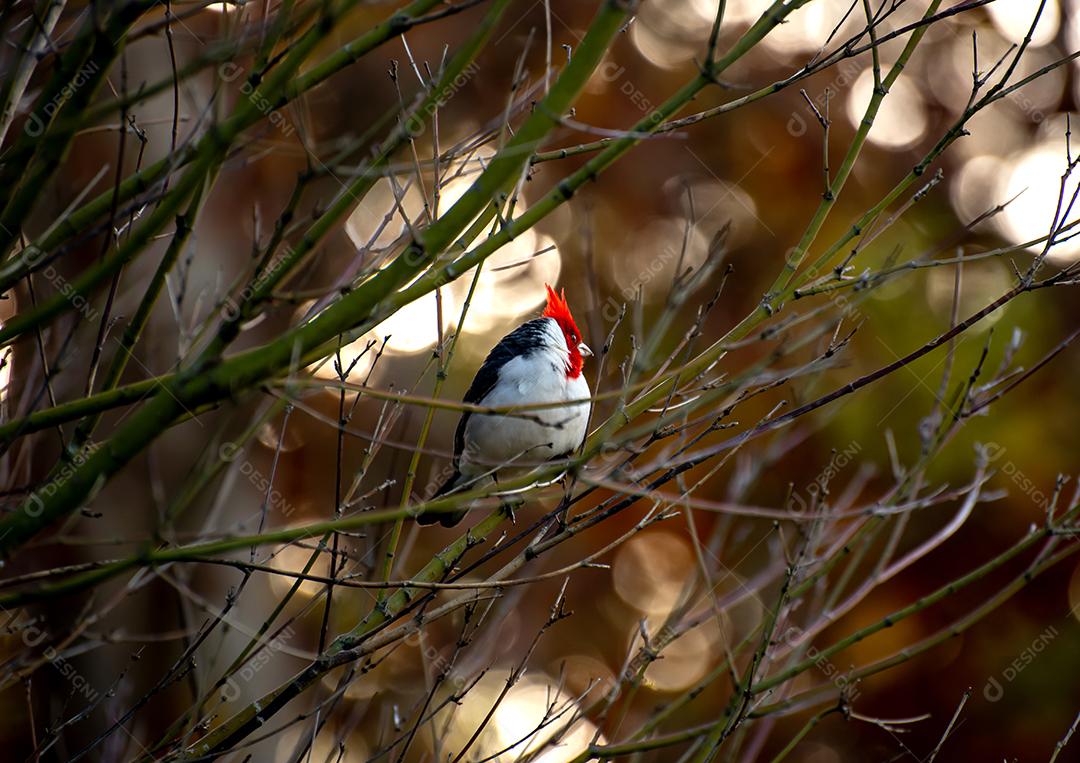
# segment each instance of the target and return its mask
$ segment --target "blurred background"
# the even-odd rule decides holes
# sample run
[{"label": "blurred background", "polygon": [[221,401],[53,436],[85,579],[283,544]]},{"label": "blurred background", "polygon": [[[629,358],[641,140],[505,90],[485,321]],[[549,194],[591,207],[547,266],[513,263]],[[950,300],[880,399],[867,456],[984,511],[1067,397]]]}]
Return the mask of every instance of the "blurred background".
[{"label": "blurred background", "polygon": [[[463,326],[457,320],[472,280],[465,276],[441,291],[442,331],[461,333],[440,397],[457,400],[497,338],[542,308],[545,282],[564,288],[591,347],[602,346],[622,303],[631,305],[600,379],[595,364],[585,369],[595,390],[617,388],[634,321],[649,325],[668,293],[680,259],[700,265],[715,234],[726,224],[730,276],[704,330],[714,340],[754,308],[813,214],[822,192],[822,134],[808,99],[829,116],[832,167],[842,158],[874,86],[868,55],[842,61],[797,86],[702,123],[647,140],[548,218],[488,260]],[[292,411],[269,410],[270,395],[221,409],[171,429],[94,499],[101,516],[84,515],[38,543],[33,553],[53,566],[116,556],[153,532],[218,427],[234,438],[256,421],[257,433],[213,488],[195,499],[177,526],[178,543],[207,532],[255,532],[269,480],[273,490],[267,524],[277,527],[330,518],[342,489],[364,506],[394,508],[426,411],[364,396],[355,405],[339,455],[339,393],[307,389]],[[792,758],[814,762],[926,759],[967,689],[973,692],[943,759],[1044,760],[1080,709],[1080,563],[1071,558],[1020,592],[971,630],[908,662],[859,682],[855,707],[865,717],[931,716],[900,734],[833,715],[816,725]],[[337,161],[336,152],[398,106],[419,84],[402,41],[395,39],[255,129],[217,182],[169,287],[173,310],[162,304],[129,372],[131,381],[171,369],[216,301],[251,262],[253,240],[266,240],[300,173],[315,166],[322,174],[302,200],[296,217],[314,214],[347,183],[358,161]],[[1037,239],[1049,230],[1066,164],[1066,121],[1080,97],[1080,65],[1074,60],[980,114],[925,177],[941,180],[859,253],[855,274],[926,254],[972,255]],[[934,482],[957,488],[973,478],[976,443],[991,444],[997,501],[981,503],[957,535],[839,620],[815,643],[826,644],[878,619],[1001,552],[1043,518],[1058,474],[1076,476],[1080,441],[1079,356],[1071,348],[965,428],[928,471]],[[565,590],[571,617],[547,630],[474,751],[477,759],[526,734],[556,697],[588,707],[623,669],[644,617],[654,628],[688,596],[699,565],[685,518],[653,525],[601,559],[611,568],[576,571]],[[135,587],[116,581],[90,597],[61,599],[43,609],[44,622],[62,622],[81,607],[104,607],[79,651],[33,677],[34,704],[18,688],[6,691],[0,730],[14,761],[30,751],[31,714],[64,717],[75,674],[101,699],[97,719],[66,731],[61,757],[75,752],[148,690],[242,577],[235,569],[166,569]],[[939,395],[946,354],[939,351],[734,456],[696,492],[698,499],[782,509],[789,493],[813,495],[827,473],[831,495],[870,503],[893,483],[889,437],[902,464],[919,457],[921,423]],[[859,162],[817,242],[820,252],[893,187],[949,129],[969,101],[975,44],[982,71],[1024,38],[1037,2],[1001,0],[935,24],[885,101]],[[597,131],[558,130],[549,148],[572,146],[633,125],[696,73],[715,10],[713,0],[646,0],[585,88],[572,119]],[[612,739],[703,679],[723,658],[725,640],[750,632],[763,616],[764,601],[738,592],[778,554],[773,521],[698,511],[693,523],[704,544],[716,550],[714,592],[733,601],[725,616],[671,644],[618,716],[605,718],[600,733]],[[797,405],[903,356],[949,327],[955,269],[913,270],[851,300],[848,329],[860,326],[841,362],[809,385],[786,385],[737,416],[749,424],[784,398]],[[438,114],[440,146],[462,145],[502,118],[521,51],[531,87],[543,78],[548,23],[555,57],[576,46],[595,11],[595,2],[518,2]],[[382,179],[283,294],[280,311],[243,332],[236,349],[263,344],[304,315],[373,246],[388,246],[406,229],[393,199],[409,217],[421,215],[425,198],[404,153],[398,175]],[[363,761],[393,738],[448,656],[463,625],[460,611],[385,654],[347,692],[334,720],[348,730],[347,760]],[[455,663],[453,675],[472,678],[488,668],[448,726],[446,749],[461,747],[529,649],[562,585],[562,577],[503,591],[481,636]],[[434,295],[408,307],[341,352],[351,380],[390,392],[432,395],[439,327]],[[814,0],[691,104],[699,112],[785,77],[814,57],[837,25],[840,40],[862,28],[862,12],[845,0]],[[956,373],[967,373],[989,340],[992,366],[1014,341],[1019,365],[1029,367],[1080,324],[1080,308],[1070,290],[1048,289],[1020,297],[960,337]],[[241,673],[225,707],[235,709],[294,674],[316,650],[323,611],[319,584],[304,583],[289,605],[290,624]],[[991,595],[1019,570],[1015,565],[841,653],[804,681],[806,688],[935,633]],[[84,133],[29,228],[40,229],[87,187],[107,189],[118,145],[115,129]],[[292,579],[259,574],[246,583],[229,625],[200,650],[197,671],[221,670],[292,586]],[[1049,0],[1017,76],[1034,72],[1080,47],[1080,3]],[[102,750],[106,759],[126,759],[165,729],[189,698],[184,679],[166,688]],[[958,312],[962,318],[1001,295],[1036,248],[965,264]],[[210,6],[174,25],[174,49],[181,63],[246,23],[235,6]],[[128,172],[169,153],[173,94],[165,91],[132,109],[146,144],[125,154]],[[412,60],[433,67],[475,27],[484,5],[407,33]],[[523,572],[533,575],[574,563],[625,533],[646,511],[636,507],[560,546]],[[196,128],[215,89],[219,111],[241,96],[214,71],[180,87],[180,138]],[[458,532],[406,524],[394,577],[407,578]],[[413,491],[420,497],[446,466],[457,414],[437,411]],[[128,87],[170,75],[166,42],[155,34],[131,44],[125,53]],[[808,711],[763,721],[775,734],[745,742],[740,760],[769,760],[810,717]],[[520,212],[586,159],[587,155],[536,164],[517,201]],[[708,722],[726,702],[731,684],[721,679],[679,714],[668,730]],[[490,145],[463,152],[438,203],[448,209],[493,152]],[[357,570],[379,573],[386,527],[342,539]],[[43,431],[8,473],[12,480],[40,477],[57,454],[57,442]],[[345,630],[372,607],[375,592],[337,589],[329,630]],[[115,312],[131,315],[158,257],[139,260],[124,276]],[[720,47],[733,41],[767,5],[763,0],[728,0]],[[327,54],[387,15],[392,4],[362,5],[324,50]],[[259,760],[289,760],[302,734],[299,726],[256,748]],[[541,760],[571,760],[596,729],[596,714],[585,713],[573,738]],[[910,537],[927,537],[949,520],[953,504],[913,514]],[[297,571],[312,553],[311,544],[276,550],[267,563]],[[36,361],[21,345],[7,367],[9,396]],[[885,25],[896,29],[920,17],[927,3],[910,0]],[[1080,258],[1080,238],[1054,248],[1051,268]],[[98,256],[99,243],[89,242],[63,265],[77,271]],[[556,494],[525,506],[518,524],[553,508]],[[78,397],[83,378],[57,379],[57,398]],[[435,137],[429,128],[415,138],[415,155],[430,158]],[[313,759],[336,759],[332,736],[318,737]],[[423,760],[434,744],[422,734],[408,757]],[[735,370],[761,350],[749,348],[724,360]],[[315,378],[338,378],[329,361],[311,369]],[[883,66],[896,59],[900,39],[882,47]],[[312,572],[327,574],[326,554]]]}]

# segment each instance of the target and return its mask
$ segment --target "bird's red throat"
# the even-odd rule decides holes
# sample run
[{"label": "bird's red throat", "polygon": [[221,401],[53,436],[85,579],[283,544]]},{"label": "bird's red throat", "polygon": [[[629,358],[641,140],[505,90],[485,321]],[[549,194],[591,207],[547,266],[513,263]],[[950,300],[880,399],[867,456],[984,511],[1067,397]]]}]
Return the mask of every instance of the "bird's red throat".
[{"label": "bird's red throat", "polygon": [[541,317],[553,318],[562,330],[569,353],[567,368],[567,378],[578,378],[581,374],[583,367],[583,358],[579,349],[581,334],[573,318],[565,298],[565,290],[558,293],[549,285],[545,284],[547,292],[547,304]]}]

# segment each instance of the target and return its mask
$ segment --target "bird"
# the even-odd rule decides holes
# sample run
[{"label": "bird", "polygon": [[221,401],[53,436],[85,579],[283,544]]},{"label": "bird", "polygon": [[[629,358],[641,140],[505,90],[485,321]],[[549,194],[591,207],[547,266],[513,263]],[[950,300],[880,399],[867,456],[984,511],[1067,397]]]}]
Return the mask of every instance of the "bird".
[{"label": "bird", "polygon": [[[498,469],[511,464],[533,463],[564,458],[579,449],[584,441],[591,410],[590,387],[583,373],[584,357],[593,356],[572,315],[563,290],[557,292],[546,283],[547,303],[540,317],[526,321],[501,339],[488,354],[464,396],[463,402],[483,407],[504,409],[509,413],[517,406],[565,402],[569,405],[532,409],[515,415],[463,411],[456,429],[451,474],[430,498],[436,498],[461,489],[470,489],[497,479]],[[452,512],[420,513],[417,523],[428,526],[437,522],[448,528],[458,524],[467,513],[467,508]]]}]

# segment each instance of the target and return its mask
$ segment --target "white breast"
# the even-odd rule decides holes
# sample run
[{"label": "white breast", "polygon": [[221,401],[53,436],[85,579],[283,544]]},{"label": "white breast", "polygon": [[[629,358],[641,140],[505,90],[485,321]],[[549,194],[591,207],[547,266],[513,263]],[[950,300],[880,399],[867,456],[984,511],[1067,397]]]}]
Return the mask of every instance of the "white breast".
[{"label": "white breast", "polygon": [[504,464],[533,465],[570,453],[581,445],[585,436],[591,404],[587,399],[591,393],[583,374],[574,379],[566,376],[566,350],[543,349],[511,360],[500,369],[499,381],[479,404],[484,406],[505,407],[576,400],[587,400],[575,404],[523,412],[521,417],[473,414],[467,422],[465,436],[466,447],[459,464],[460,471],[467,476],[483,472]]}]

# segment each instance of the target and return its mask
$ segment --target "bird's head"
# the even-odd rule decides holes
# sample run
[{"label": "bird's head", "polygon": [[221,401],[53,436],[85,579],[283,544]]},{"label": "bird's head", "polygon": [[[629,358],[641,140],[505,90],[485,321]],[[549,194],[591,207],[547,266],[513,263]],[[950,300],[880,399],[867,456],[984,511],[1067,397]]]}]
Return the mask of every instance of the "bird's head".
[{"label": "bird's head", "polygon": [[589,347],[582,341],[582,335],[575,322],[565,298],[565,292],[558,293],[549,285],[545,284],[547,292],[547,304],[542,316],[555,320],[563,333],[569,355],[569,360],[567,372],[572,379],[580,376],[583,366],[583,358],[593,354]]}]

